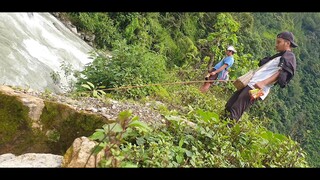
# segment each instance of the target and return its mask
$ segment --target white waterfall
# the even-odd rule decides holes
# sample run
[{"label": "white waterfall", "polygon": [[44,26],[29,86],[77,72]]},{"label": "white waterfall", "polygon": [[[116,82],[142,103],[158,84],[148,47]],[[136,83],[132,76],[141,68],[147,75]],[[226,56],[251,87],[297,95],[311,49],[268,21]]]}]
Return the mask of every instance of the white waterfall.
[{"label": "white waterfall", "polygon": [[82,70],[84,65],[92,61],[89,57],[89,52],[94,49],[72,32],[62,23],[52,15],[49,13],[0,13],[0,84],[16,86],[42,91],[46,89],[56,92],[64,91],[52,81],[51,72],[59,73],[61,78],[61,83],[63,86],[67,86],[68,80],[64,77],[64,73],[60,66],[62,64],[71,64],[74,70]]}]

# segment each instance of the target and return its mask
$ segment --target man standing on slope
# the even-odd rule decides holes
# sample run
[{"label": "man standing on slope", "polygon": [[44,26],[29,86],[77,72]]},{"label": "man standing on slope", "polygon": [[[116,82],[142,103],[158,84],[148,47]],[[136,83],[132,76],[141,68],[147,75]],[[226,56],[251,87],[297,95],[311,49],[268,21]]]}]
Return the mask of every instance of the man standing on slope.
[{"label": "man standing on slope", "polygon": [[[275,47],[278,53],[273,56],[264,58],[259,62],[259,66],[265,65],[259,69],[254,75],[251,79],[247,86],[242,89],[236,91],[230,98],[226,104],[225,109],[225,113],[224,117],[233,120],[239,121],[242,115],[251,105],[258,100],[264,100],[269,93],[271,87],[275,84],[279,84],[281,88],[284,88],[294,76],[296,69],[296,60],[295,55],[291,49],[299,46],[294,42],[294,36],[291,32],[285,31],[277,35]],[[260,96],[253,96],[249,92],[254,89],[258,89],[261,93]]]},{"label": "man standing on slope", "polygon": [[[228,46],[228,48],[226,50],[226,57],[219,62],[214,66],[212,70],[210,70],[205,79],[208,80],[227,80],[228,74],[228,69],[233,65],[234,61],[234,59],[233,54],[237,52],[233,46]],[[207,92],[210,87],[213,83],[214,82],[205,82],[200,89],[201,92],[203,93]]]}]

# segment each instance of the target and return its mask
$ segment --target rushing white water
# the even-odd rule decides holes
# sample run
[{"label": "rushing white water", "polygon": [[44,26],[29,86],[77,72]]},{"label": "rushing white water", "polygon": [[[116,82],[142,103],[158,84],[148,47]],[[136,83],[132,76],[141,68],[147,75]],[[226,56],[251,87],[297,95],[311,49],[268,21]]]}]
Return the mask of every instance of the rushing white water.
[{"label": "rushing white water", "polygon": [[[61,85],[66,87],[67,85],[68,81],[64,76],[64,71],[60,68],[61,64],[71,64],[74,70],[82,70],[84,65],[92,61],[89,57],[89,52],[94,49],[72,32],[50,13],[0,13],[0,84],[24,87],[42,91],[46,89],[56,92],[62,92]],[[61,82],[60,86],[54,83],[51,74],[52,72],[59,73],[61,78]]]}]

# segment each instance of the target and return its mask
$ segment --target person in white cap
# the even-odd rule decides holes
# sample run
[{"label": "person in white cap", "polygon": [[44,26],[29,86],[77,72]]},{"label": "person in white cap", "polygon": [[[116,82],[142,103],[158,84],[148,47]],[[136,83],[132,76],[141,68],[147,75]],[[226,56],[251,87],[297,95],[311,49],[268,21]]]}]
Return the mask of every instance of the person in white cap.
[{"label": "person in white cap", "polygon": [[[237,52],[233,46],[228,46],[226,50],[226,57],[224,58],[219,62],[210,70],[209,69],[207,76],[206,74],[205,80],[227,80],[228,76],[228,69],[233,65],[234,61],[234,59],[233,54]],[[206,82],[201,86],[200,91],[203,93],[207,92],[210,87],[214,82]]]}]

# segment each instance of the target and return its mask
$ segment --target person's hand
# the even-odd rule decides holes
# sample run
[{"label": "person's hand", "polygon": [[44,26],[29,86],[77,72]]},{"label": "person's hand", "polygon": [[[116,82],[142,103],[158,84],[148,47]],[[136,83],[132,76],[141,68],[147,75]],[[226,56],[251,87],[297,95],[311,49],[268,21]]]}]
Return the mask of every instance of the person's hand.
[{"label": "person's hand", "polygon": [[209,72],[205,77],[205,80],[209,80],[210,74]]},{"label": "person's hand", "polygon": [[260,89],[264,89],[262,88],[266,85],[261,81],[259,82],[258,82],[255,84],[254,85],[255,88]]},{"label": "person's hand", "polygon": [[260,89],[251,89],[253,90],[249,90],[249,93],[251,97],[251,100],[258,99],[259,97],[264,95],[263,91]]},{"label": "person's hand", "polygon": [[213,72],[209,73],[210,75],[214,76],[216,74],[213,70]]}]

